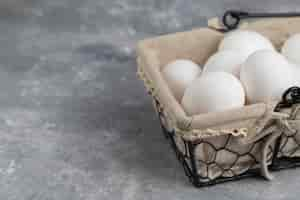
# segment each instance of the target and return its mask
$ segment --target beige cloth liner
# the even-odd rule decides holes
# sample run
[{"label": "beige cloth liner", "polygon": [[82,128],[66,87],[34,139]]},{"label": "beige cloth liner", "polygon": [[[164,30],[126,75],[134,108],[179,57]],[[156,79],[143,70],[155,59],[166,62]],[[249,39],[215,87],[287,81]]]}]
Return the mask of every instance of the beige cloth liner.
[{"label": "beige cloth liner", "polygon": [[[137,50],[138,72],[139,76],[143,79],[148,90],[150,90],[154,99],[158,100],[163,111],[163,123],[167,124],[166,128],[174,130],[186,140],[195,141],[200,140],[211,141],[216,145],[217,137],[219,141],[224,142],[226,135],[231,134],[234,136],[245,136],[233,138],[234,143],[227,148],[239,152],[261,138],[266,137],[256,148],[257,153],[253,153],[260,161],[262,175],[268,179],[272,178],[267,167],[267,159],[268,147],[274,145],[275,139],[279,136],[282,129],[287,129],[291,132],[295,129],[300,130],[300,120],[293,121],[288,110],[286,113],[274,113],[273,110],[277,102],[264,103],[249,105],[239,108],[220,112],[208,113],[192,116],[187,116],[180,104],[172,94],[160,73],[161,68],[171,61],[178,59],[190,59],[203,66],[210,55],[217,51],[218,45],[224,34],[214,29],[219,28],[215,19],[208,24],[215,27],[211,28],[202,28],[195,30],[157,37],[139,42]],[[256,31],[269,38],[277,49],[280,49],[284,41],[294,33],[300,32],[300,18],[278,19],[273,19],[263,20],[243,25],[240,29],[247,29]],[[219,176],[232,176],[229,174],[221,174],[221,170],[215,168],[215,166],[200,166],[199,174],[206,172],[200,167],[208,167],[209,178],[213,179]],[[237,163],[237,164],[232,170],[238,174],[250,167],[252,162],[249,158]],[[201,145],[202,150],[196,153],[198,158],[201,157],[208,160],[210,153],[209,147]],[[230,163],[230,153],[227,152],[217,161],[220,165],[225,166]],[[275,120],[278,120],[279,127],[271,123]],[[287,146],[287,152],[289,147],[294,148],[292,144]],[[177,145],[180,149],[180,141]]]}]

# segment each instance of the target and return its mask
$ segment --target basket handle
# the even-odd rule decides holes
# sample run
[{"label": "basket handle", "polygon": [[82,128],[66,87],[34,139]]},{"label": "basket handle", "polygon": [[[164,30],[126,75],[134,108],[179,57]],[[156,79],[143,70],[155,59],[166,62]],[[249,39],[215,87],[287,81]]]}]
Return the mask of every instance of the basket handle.
[{"label": "basket handle", "polygon": [[264,18],[291,17],[300,17],[300,12],[292,12],[280,13],[275,12],[271,13],[272,12],[264,13],[252,13],[244,11],[238,10],[229,10],[225,12],[222,18],[223,25],[226,27],[226,31],[230,31],[236,29],[240,23],[241,20],[252,18]]},{"label": "basket handle", "polygon": [[[298,104],[300,103],[300,87],[295,86],[289,88],[283,93],[281,101],[278,103],[274,109],[274,112],[278,112],[277,113],[281,111],[281,109],[288,108],[292,107],[293,105]],[[276,168],[277,160],[277,156],[279,152],[281,141],[281,137],[282,136],[278,137],[275,143],[271,167]],[[288,129],[290,129],[290,125],[286,122],[286,124],[284,123]],[[290,117],[294,117],[296,116],[292,116]]]},{"label": "basket handle", "polygon": [[300,103],[300,87],[294,86],[289,88],[283,93],[281,101],[277,104],[274,110],[276,112],[281,112],[279,111],[283,108],[288,108],[295,104],[296,104]]},{"label": "basket handle", "polygon": [[[268,180],[272,180],[273,178],[272,174],[269,171],[267,163],[268,161],[268,150],[270,145],[275,142],[275,143],[271,164],[271,168],[276,168],[278,155],[281,144],[282,131],[277,131],[270,129],[270,131],[269,132],[268,129],[264,131],[268,133],[266,139],[263,143],[262,147],[261,156],[261,175],[267,179]],[[300,102],[300,88],[295,86],[289,88],[283,93],[281,101],[276,105],[274,109],[274,113],[277,113],[281,111],[281,109],[285,108],[289,108],[293,106],[295,104],[299,104]],[[282,124],[278,126],[286,126],[286,128],[290,129],[290,126],[286,120],[282,121],[278,120],[277,123],[282,123]]]}]

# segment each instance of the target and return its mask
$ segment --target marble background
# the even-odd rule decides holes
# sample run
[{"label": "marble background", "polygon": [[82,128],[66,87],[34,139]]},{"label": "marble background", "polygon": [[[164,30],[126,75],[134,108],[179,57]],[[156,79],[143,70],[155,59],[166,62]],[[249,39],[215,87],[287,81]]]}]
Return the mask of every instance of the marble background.
[{"label": "marble background", "polygon": [[205,25],[208,18],[222,15],[225,9],[236,8],[252,11],[300,11],[300,2],[296,0],[184,0],[0,0],[0,200],[94,200],[119,199],[123,200],[200,199],[297,199],[300,183],[300,170],[287,170],[275,174],[276,180],[272,182],[254,179],[249,179],[201,189],[196,189],[190,185],[174,155],[161,134],[156,117],[149,98],[146,94],[141,82],[136,79],[135,47],[137,40],[171,32],[186,30]]}]

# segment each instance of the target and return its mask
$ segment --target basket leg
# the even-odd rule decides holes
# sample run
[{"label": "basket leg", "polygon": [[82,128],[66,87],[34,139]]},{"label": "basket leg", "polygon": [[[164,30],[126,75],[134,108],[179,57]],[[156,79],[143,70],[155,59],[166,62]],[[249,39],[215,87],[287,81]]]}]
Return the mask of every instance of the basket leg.
[{"label": "basket leg", "polygon": [[194,144],[190,141],[188,143],[187,141],[188,147],[188,149],[190,157],[191,165],[192,179],[191,179],[194,186],[199,187],[201,186],[201,182],[200,184],[198,173],[196,161],[195,152],[196,145]]}]

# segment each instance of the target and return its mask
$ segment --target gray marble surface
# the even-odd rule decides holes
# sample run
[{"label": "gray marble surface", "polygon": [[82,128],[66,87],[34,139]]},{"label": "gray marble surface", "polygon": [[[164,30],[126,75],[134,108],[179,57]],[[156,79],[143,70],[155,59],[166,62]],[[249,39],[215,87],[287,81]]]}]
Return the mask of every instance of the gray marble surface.
[{"label": "gray marble surface", "polygon": [[146,94],[141,82],[136,79],[135,44],[140,39],[170,32],[186,30],[205,25],[207,18],[221,15],[227,8],[239,8],[252,11],[300,11],[300,2],[296,0],[189,0],[185,1],[181,0],[0,0],[0,7],[0,200],[115,200],[208,199],[299,199],[300,170],[288,170],[275,173],[276,180],[269,182],[258,179],[249,179],[201,189],[196,189],[190,185],[174,155],[161,134],[156,117],[149,98]]}]

